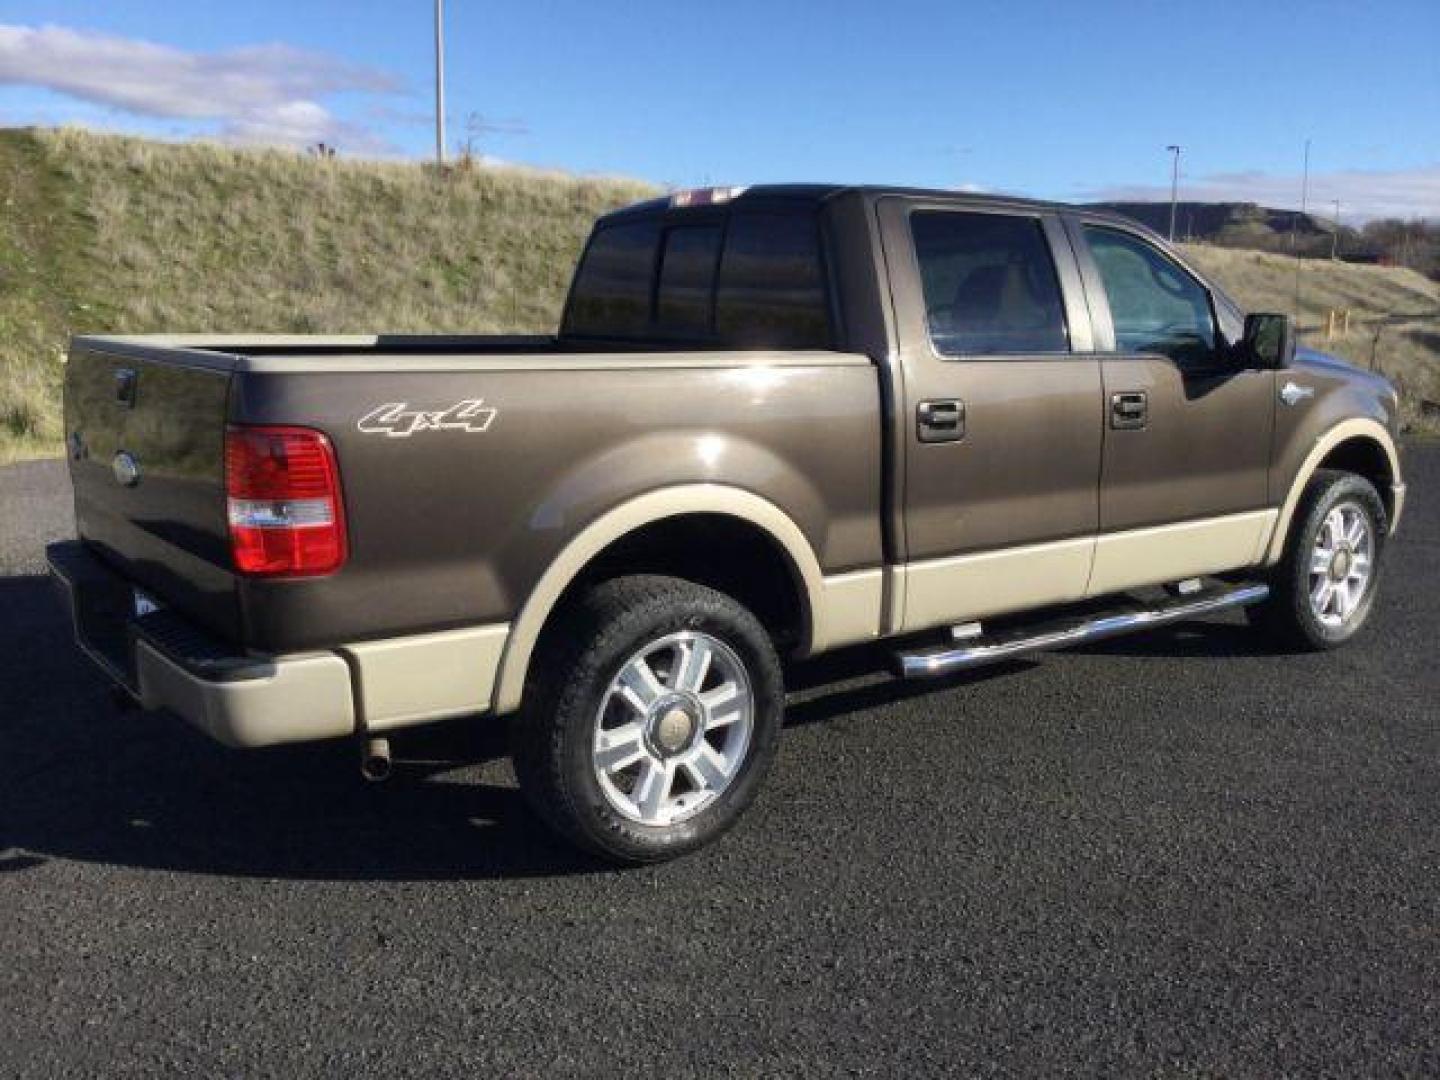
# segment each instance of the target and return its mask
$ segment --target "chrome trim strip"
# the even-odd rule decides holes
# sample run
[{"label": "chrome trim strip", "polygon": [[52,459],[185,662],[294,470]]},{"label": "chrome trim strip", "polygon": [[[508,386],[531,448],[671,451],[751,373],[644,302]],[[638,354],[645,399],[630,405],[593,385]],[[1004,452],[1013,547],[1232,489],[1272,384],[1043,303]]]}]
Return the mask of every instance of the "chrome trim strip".
[{"label": "chrome trim strip", "polygon": [[1063,620],[1047,629],[1020,632],[1015,636],[960,648],[944,645],[895,654],[898,675],[906,679],[931,677],[987,665],[1030,653],[1056,649],[1177,622],[1218,611],[1261,602],[1269,596],[1269,587],[1262,583],[1217,590],[1199,597],[1172,601],[1152,609],[1073,620]]}]

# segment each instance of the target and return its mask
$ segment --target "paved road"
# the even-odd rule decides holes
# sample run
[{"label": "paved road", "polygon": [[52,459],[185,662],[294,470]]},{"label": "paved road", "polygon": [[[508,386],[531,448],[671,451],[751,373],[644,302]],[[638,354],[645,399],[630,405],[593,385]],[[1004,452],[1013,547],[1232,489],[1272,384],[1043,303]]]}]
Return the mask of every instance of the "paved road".
[{"label": "paved road", "polygon": [[76,658],[34,562],[41,529],[64,527],[56,466],[0,470],[0,549],[10,569],[0,592],[0,1075],[163,1072],[211,1075],[460,1072],[473,1074],[918,1073],[1163,1075],[1440,1074],[1440,604],[1440,448],[1411,448],[1412,511],[1391,554],[1382,607],[1368,639],[1332,657],[1268,655],[1231,619],[1023,663],[919,693],[873,675],[873,653],[805,668],[771,786],[738,832],[719,846],[672,866],[624,874],[599,868],[556,846],[522,808],[491,728],[449,728],[412,748],[421,757],[384,789],[361,786],[350,753],[329,749],[230,754],[160,719],[114,715],[100,682]]}]

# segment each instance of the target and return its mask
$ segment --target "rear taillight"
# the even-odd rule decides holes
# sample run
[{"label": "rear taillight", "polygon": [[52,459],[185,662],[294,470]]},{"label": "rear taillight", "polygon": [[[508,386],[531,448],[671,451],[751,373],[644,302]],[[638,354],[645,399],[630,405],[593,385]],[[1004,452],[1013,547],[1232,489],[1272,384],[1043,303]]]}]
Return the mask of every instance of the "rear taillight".
[{"label": "rear taillight", "polygon": [[344,563],[347,551],[343,503],[338,470],[331,442],[323,433],[305,428],[273,426],[229,426],[226,433],[225,462],[228,518],[234,564],[241,573],[269,576],[319,575],[333,572]]}]

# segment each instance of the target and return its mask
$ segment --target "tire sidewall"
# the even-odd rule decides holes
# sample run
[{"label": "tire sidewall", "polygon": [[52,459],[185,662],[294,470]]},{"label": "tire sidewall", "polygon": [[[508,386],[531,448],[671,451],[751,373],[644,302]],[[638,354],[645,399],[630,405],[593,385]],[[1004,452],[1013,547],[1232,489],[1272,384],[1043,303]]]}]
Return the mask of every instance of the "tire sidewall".
[{"label": "tire sidewall", "polygon": [[[778,660],[765,631],[750,613],[723,594],[692,585],[680,604],[648,604],[623,612],[579,658],[553,719],[565,729],[558,766],[560,781],[568,797],[572,819],[587,845],[625,860],[647,862],[667,859],[702,846],[729,829],[754,799],[772,760],[783,717],[783,683]],[[754,697],[754,722],[749,746],[738,775],[723,792],[693,816],[668,826],[647,826],[625,817],[606,797],[594,772],[593,742],[598,710],[602,697],[622,667],[641,647],[671,634],[688,631],[708,634],[726,644],[743,663]]]}]

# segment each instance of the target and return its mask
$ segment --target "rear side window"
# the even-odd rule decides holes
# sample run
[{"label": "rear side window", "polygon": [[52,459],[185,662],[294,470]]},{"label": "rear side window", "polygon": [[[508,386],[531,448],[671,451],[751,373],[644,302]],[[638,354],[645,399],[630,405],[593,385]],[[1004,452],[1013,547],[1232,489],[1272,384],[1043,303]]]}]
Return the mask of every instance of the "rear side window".
[{"label": "rear side window", "polygon": [[671,335],[697,337],[706,335],[710,330],[712,298],[722,231],[718,224],[673,227],[666,232],[657,292],[656,323],[661,331]]},{"label": "rear side window", "polygon": [[731,216],[718,278],[716,305],[716,331],[722,344],[742,348],[829,348],[831,342],[827,301],[817,222],[812,213],[736,212]]},{"label": "rear side window", "polygon": [[567,318],[567,331],[598,337],[632,337],[644,335],[649,330],[651,291],[660,236],[660,222],[655,218],[610,226],[598,232],[589,245],[576,277]]},{"label": "rear side window", "polygon": [[946,356],[1063,353],[1069,351],[1069,339],[1057,274],[1040,220],[1027,216],[951,211],[916,211],[910,221],[920,271],[930,336],[937,351]]}]

